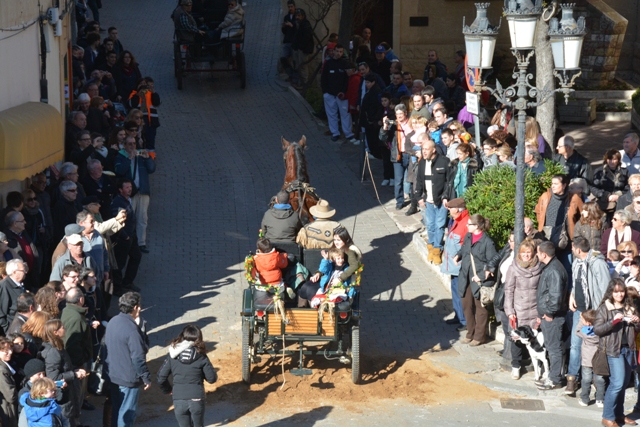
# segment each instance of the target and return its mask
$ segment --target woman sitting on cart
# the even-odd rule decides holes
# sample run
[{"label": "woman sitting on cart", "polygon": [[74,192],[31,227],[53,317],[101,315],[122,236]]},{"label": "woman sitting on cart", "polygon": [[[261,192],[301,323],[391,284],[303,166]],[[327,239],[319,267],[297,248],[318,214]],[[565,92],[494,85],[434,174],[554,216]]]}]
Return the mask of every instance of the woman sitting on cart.
[{"label": "woman sitting on cart", "polygon": [[244,10],[237,0],[228,0],[228,10],[222,23],[219,24],[215,30],[215,34],[219,40],[222,34],[226,30],[224,38],[230,38],[241,34],[241,29],[240,27],[244,19]]},{"label": "woman sitting on cart", "polygon": [[[321,252],[324,259],[321,263],[319,270],[311,279],[301,286],[298,292],[298,307],[307,307],[310,300],[312,300],[321,287],[326,291],[333,286],[342,283],[343,285],[350,284],[351,276],[361,269],[361,262],[362,254],[359,248],[353,242],[347,230],[344,227],[340,226],[334,230],[334,241],[331,249],[338,249],[343,251],[345,259],[344,269],[341,272],[331,283],[328,278],[323,277],[323,263],[329,258],[329,254],[325,251]],[[353,298],[358,290],[350,285],[348,288],[348,297]],[[325,286],[319,286],[317,282],[320,278],[325,279],[324,284],[321,280],[320,285],[327,284]],[[355,286],[359,286],[358,282]]]}]

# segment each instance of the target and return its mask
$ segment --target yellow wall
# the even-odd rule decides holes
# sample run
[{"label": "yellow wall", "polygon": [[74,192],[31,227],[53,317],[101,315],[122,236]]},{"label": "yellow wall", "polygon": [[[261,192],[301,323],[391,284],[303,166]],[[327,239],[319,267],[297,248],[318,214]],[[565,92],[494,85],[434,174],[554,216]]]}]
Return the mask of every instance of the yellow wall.
[{"label": "yellow wall", "polygon": [[[11,32],[5,31],[0,32],[0,111],[29,102],[40,102],[40,28],[38,22],[22,31]],[[47,58],[48,103],[60,112],[60,120],[64,123],[65,102],[64,97],[64,60],[70,35],[70,15],[68,14],[63,21],[63,36],[54,37],[54,27],[47,23],[43,24],[48,47]],[[55,0],[40,0],[40,10],[37,0],[0,0],[0,28],[19,28],[34,21],[38,16],[46,14],[47,9],[55,4]],[[20,190],[27,185],[25,181],[12,181],[0,184],[0,206],[4,206],[4,197],[8,191]],[[61,10],[68,0],[60,0]]]}]

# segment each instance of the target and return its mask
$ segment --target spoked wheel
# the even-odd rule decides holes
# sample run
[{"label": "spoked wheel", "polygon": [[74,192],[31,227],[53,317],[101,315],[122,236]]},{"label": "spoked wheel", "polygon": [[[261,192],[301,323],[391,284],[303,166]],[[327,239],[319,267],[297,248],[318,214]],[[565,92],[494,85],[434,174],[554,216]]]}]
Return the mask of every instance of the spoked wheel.
[{"label": "spoked wheel", "polygon": [[352,370],[352,383],[357,384],[361,381],[360,363],[360,331],[359,326],[353,326],[351,330],[351,348]]},{"label": "spoked wheel", "polygon": [[236,58],[237,68],[240,74],[241,82],[241,88],[245,89],[246,85],[246,62],[244,52],[240,51],[241,52],[237,52]]},{"label": "spoked wheel", "polygon": [[249,318],[243,317],[242,322],[242,378],[245,383],[250,384],[250,379],[251,361],[250,352],[252,344],[251,335],[251,323]]}]

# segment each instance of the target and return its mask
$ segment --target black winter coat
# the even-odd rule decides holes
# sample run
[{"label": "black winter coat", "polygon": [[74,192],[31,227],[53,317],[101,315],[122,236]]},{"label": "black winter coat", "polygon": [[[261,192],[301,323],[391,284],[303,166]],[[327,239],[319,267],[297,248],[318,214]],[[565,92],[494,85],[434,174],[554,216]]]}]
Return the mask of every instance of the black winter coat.
[{"label": "black winter coat", "polygon": [[307,19],[305,19],[299,23],[294,37],[292,43],[292,50],[301,50],[304,54],[309,54],[313,53],[314,46],[313,35],[313,29],[310,23]]},{"label": "black winter coat", "polygon": [[[438,154],[435,157],[431,162],[431,180],[434,205],[439,208],[442,204],[442,200],[446,194],[445,192],[449,178],[449,159],[445,156]],[[426,201],[427,194],[425,180],[426,159],[422,158],[418,164],[418,167],[416,177],[416,192],[419,197]]]},{"label": "black winter coat", "polygon": [[620,166],[613,172],[606,164],[594,171],[593,184],[591,188],[591,193],[597,197],[599,206],[603,211],[607,211],[608,201],[609,196],[616,194],[620,197],[629,190],[628,180],[629,176],[629,170]]},{"label": "black winter coat", "polygon": [[567,270],[555,256],[544,268],[539,280],[537,292],[537,309],[540,317],[546,314],[551,317],[557,317],[566,315],[568,307],[568,299],[569,291]]},{"label": "black winter coat", "polygon": [[591,185],[593,181],[593,172],[589,161],[583,156],[576,151],[566,160],[563,155],[559,154],[554,155],[553,160],[562,165],[566,173],[569,177],[569,179],[582,178],[586,180],[588,185]]},{"label": "black winter coat", "polygon": [[[196,351],[195,347],[189,347],[176,355],[172,354],[175,348],[170,346],[170,352],[167,356],[157,375],[158,382],[162,391],[167,394],[171,393],[174,400],[205,399],[204,380],[211,384],[217,381],[217,375],[208,357]],[[169,383],[168,378],[173,373],[173,386]],[[189,341],[184,341],[178,344],[178,347],[182,344]]]},{"label": "black winter coat", "polygon": [[[480,285],[484,287],[490,287],[495,284],[495,280],[490,276],[486,276],[487,263],[497,255],[493,240],[485,232],[475,244],[472,244],[472,234],[468,232],[464,239],[464,243],[459,254],[461,265],[459,277],[458,290],[459,295],[462,299],[467,289],[471,284],[471,290],[475,299],[480,299]],[[472,280],[474,273],[471,261],[471,255],[473,255],[475,266],[475,272],[481,281],[480,284]]]},{"label": "black winter coat", "polygon": [[65,226],[76,222],[76,216],[79,211],[76,206],[75,202],[69,201],[62,196],[59,199],[54,205],[52,210],[53,224],[53,241],[55,245],[63,238]]},{"label": "black winter coat", "polygon": [[381,117],[382,106],[379,100],[379,96],[381,93],[381,89],[377,83],[367,91],[362,99],[359,122],[360,126],[364,127],[373,126],[378,127],[378,122]]},{"label": "black winter coat", "polygon": [[323,94],[327,93],[336,97],[339,93],[346,94],[348,87],[348,76],[345,70],[349,67],[344,59],[337,59],[331,58],[325,62],[321,77],[321,85]]}]

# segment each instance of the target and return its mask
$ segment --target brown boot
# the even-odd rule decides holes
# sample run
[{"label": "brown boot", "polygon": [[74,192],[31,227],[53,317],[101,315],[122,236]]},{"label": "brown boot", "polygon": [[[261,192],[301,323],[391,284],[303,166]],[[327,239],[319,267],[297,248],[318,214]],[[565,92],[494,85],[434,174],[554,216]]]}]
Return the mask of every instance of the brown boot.
[{"label": "brown boot", "polygon": [[567,385],[564,391],[564,394],[567,395],[571,396],[575,396],[576,391],[577,387],[576,377],[572,375],[567,375],[566,377],[567,381]]},{"label": "brown boot", "polygon": [[620,427],[618,423],[617,422],[612,420],[608,420],[603,418],[602,421],[602,425],[605,427]]},{"label": "brown boot", "polygon": [[434,248],[433,250],[433,254],[432,261],[434,265],[438,265],[442,264],[442,259],[441,254],[442,256],[442,249],[438,248]]},{"label": "brown boot", "polygon": [[428,259],[427,257],[428,262],[433,262],[434,254],[434,249],[432,245],[428,245]]}]

